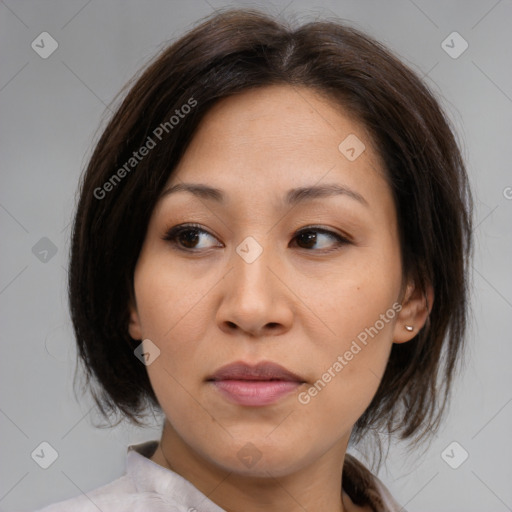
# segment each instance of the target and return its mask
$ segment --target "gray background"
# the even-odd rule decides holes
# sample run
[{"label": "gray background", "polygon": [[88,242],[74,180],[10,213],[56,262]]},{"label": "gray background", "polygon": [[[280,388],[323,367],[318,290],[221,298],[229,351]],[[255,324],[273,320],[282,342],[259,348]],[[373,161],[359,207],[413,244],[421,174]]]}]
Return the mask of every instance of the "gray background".
[{"label": "gray background", "polygon": [[[227,2],[210,0],[178,1],[0,1],[1,42],[0,47],[1,168],[0,221],[2,233],[0,284],[1,332],[0,442],[1,454],[0,510],[28,510],[84,492],[113,480],[123,473],[126,445],[159,437],[159,429],[139,430],[123,425],[112,430],[94,428],[90,400],[76,401],[71,388],[76,356],[67,308],[66,273],[71,219],[79,176],[90,152],[98,126],[109,112],[106,107],[125,83],[165,42],[176,38],[207,13],[224,6],[265,6],[270,13],[280,13],[305,21],[314,16],[340,16],[390,46],[423,77],[439,97],[458,131],[476,198],[475,222],[477,243],[474,264],[473,313],[466,366],[456,384],[452,407],[444,426],[425,451],[407,455],[400,446],[394,448],[379,475],[399,501],[410,511],[512,511],[512,445],[510,441],[512,409],[510,316],[512,305],[510,263],[512,244],[510,225],[512,202],[511,149],[512,77],[510,66],[512,5],[510,0],[454,1],[397,0],[393,1],[323,1]],[[45,471],[30,456],[43,440],[58,451],[58,459]],[[467,50],[455,60],[446,53],[441,44],[455,30],[470,44]],[[60,46],[48,59],[42,59],[30,45],[45,30]],[[448,451],[452,463],[460,461],[463,448],[470,456],[457,470],[448,465],[440,454],[455,440],[462,446]],[[57,247],[57,254],[41,252],[47,245],[46,237]],[[461,40],[450,45],[460,49]]]}]

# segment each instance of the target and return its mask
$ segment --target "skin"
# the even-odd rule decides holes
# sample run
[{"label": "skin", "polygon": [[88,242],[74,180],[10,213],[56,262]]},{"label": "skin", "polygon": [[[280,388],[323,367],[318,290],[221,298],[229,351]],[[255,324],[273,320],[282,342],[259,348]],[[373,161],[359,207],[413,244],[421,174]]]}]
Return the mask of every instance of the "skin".
[{"label": "skin", "polygon": [[[335,104],[311,89],[271,86],[238,94],[218,102],[205,116],[183,158],[164,189],[179,183],[200,183],[221,189],[226,196],[224,204],[185,191],[162,195],[153,212],[134,275],[135,302],[131,305],[130,334],[134,339],[149,339],[160,349],[160,356],[147,367],[150,381],[166,417],[162,438],[152,460],[181,474],[226,511],[361,511],[340,488],[343,462],[351,430],[374,396],[386,366],[392,344],[410,341],[427,320],[424,297],[413,281],[403,280],[395,206],[381,163],[364,126]],[[236,361],[273,361],[302,377],[307,382],[277,402],[260,408],[231,404],[206,379],[221,367]],[[299,403],[298,394],[308,390],[350,347],[356,336],[374,323],[396,303],[403,307],[308,404]],[[346,194],[310,199],[293,207],[282,202],[290,188],[335,183],[364,197],[362,202]],[[195,232],[197,239],[182,237],[174,244],[164,238],[170,227],[189,222],[199,224],[206,232]],[[365,143],[365,152],[350,162],[337,147],[351,133]],[[235,250],[250,235],[264,251],[249,264]],[[297,239],[297,231],[318,225],[350,240],[339,244],[334,236],[316,231],[317,240]],[[249,468],[237,454],[249,443],[260,459]],[[414,326],[414,332],[406,331],[405,324]]]}]

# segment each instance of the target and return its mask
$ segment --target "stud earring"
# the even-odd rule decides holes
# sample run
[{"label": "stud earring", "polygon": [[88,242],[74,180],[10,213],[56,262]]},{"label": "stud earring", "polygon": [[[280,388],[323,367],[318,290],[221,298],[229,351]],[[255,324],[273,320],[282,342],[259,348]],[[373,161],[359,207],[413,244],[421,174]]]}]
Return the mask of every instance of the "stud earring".
[{"label": "stud earring", "polygon": [[414,328],[413,326],[405,325],[405,329],[410,332],[411,332],[415,329]]}]

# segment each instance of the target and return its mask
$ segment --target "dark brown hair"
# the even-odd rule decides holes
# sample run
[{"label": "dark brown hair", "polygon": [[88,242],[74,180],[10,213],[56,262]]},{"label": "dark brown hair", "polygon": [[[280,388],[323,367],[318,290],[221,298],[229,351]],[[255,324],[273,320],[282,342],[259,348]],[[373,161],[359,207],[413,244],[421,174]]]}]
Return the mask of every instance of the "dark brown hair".
[{"label": "dark brown hair", "polygon": [[[405,275],[413,276],[421,288],[432,283],[435,298],[428,323],[411,342],[393,345],[387,368],[374,399],[354,428],[355,440],[370,429],[398,433],[403,438],[418,439],[437,427],[447,399],[464,341],[467,312],[467,272],[471,243],[471,200],[464,164],[448,122],[432,93],[419,78],[378,42],[339,21],[311,22],[295,29],[258,11],[233,10],[217,13],[162,51],[135,82],[102,134],[83,177],[73,231],[69,280],[69,298],[78,347],[88,384],[103,415],[119,412],[139,424],[149,404],[159,408],[144,365],[133,355],[139,342],[128,335],[129,301],[133,294],[133,274],[152,210],[163,187],[185,151],[202,118],[217,100],[256,87],[278,84],[313,88],[365,124],[381,157],[395,198]],[[133,153],[155,141],[158,132],[165,143],[156,143],[143,158],[136,158]]]}]

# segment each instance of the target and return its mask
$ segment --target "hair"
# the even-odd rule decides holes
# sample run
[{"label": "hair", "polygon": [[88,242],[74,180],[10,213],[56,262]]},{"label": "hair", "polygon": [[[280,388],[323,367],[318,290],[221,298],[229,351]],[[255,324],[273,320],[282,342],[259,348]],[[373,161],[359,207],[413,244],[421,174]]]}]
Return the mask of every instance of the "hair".
[{"label": "hair", "polygon": [[[392,433],[415,442],[437,429],[447,402],[463,348],[468,310],[468,268],[471,249],[471,196],[463,160],[448,121],[433,94],[418,76],[381,44],[357,30],[339,21],[314,21],[295,28],[256,10],[229,10],[211,16],[161,52],[135,81],[100,137],[83,176],[72,235],[69,287],[70,309],[86,383],[104,417],[117,413],[140,425],[150,405],[160,410],[145,367],[133,354],[140,341],[128,336],[129,305],[134,296],[133,275],[153,208],[168,178],[184,153],[203,117],[218,100],[254,88],[281,84],[312,89],[362,122],[383,162],[396,207],[404,275],[412,276],[422,291],[432,284],[435,299],[427,323],[409,343],[393,344],[386,370],[374,399],[354,427],[353,439],[358,440],[371,430]],[[149,140],[155,144],[141,159],[133,155],[143,147],[150,147]]]}]

